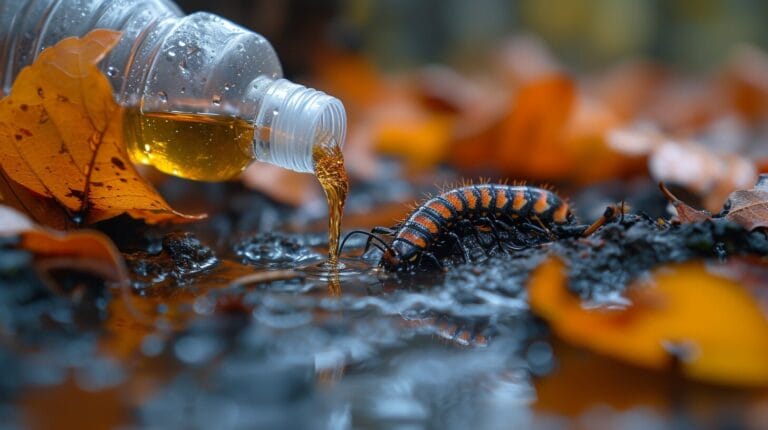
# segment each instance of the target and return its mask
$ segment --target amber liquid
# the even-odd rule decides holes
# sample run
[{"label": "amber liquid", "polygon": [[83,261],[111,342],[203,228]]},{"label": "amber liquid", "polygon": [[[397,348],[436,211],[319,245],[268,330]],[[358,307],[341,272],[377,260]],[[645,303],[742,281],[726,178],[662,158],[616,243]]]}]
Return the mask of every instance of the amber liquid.
[{"label": "amber liquid", "polygon": [[[124,125],[126,146],[130,156],[135,162],[152,166],[166,173],[183,178],[206,181],[221,181],[234,178],[254,160],[253,143],[255,127],[247,121],[234,117],[220,115],[167,112],[142,112],[138,109],[127,109]],[[313,151],[313,162],[316,175],[325,193],[329,208],[329,264],[333,267],[338,267],[339,241],[342,215],[348,191],[348,179],[341,150],[336,142],[330,142],[331,136],[319,136]]]},{"label": "amber liquid", "polygon": [[333,142],[329,145],[319,144],[313,148],[313,160],[315,173],[325,193],[329,211],[329,239],[328,262],[333,268],[338,268],[339,242],[342,216],[349,187],[348,177],[345,168],[343,155],[339,146]]},{"label": "amber liquid", "polygon": [[153,166],[166,173],[183,178],[206,181],[221,181],[236,177],[254,158],[253,149],[254,127],[248,122],[239,118],[220,115],[158,112],[142,112],[138,109],[128,109],[125,114],[124,129],[126,146],[130,156],[136,162]]}]

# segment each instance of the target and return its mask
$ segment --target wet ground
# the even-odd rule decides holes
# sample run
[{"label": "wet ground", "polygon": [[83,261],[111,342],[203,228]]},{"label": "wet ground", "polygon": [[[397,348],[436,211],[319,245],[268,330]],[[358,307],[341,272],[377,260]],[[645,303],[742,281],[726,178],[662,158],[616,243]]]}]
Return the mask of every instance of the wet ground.
[{"label": "wet ground", "polygon": [[[411,274],[386,273],[376,268],[376,250],[360,258],[365,237],[352,239],[344,250],[345,269],[333,276],[317,266],[325,256],[324,207],[316,205],[297,211],[228,184],[197,189],[212,209],[209,221],[171,231],[145,230],[123,219],[102,226],[125,252],[134,281],[130,291],[113,288],[77,273],[59,272],[60,288],[54,291],[34,274],[28,253],[0,244],[0,428],[93,428],[342,429],[503,428],[761,428],[768,420],[768,392],[725,389],[686,382],[676,374],[642,371],[554,342],[545,324],[529,312],[525,287],[528,273],[551,252],[571,261],[571,289],[585,299],[600,302],[615,300],[628,280],[663,262],[699,258],[720,259],[737,254],[768,254],[767,239],[723,222],[678,227],[657,223],[656,216],[664,213],[663,198],[641,184],[633,206],[640,209],[610,223],[588,240],[563,240],[512,253],[500,252],[485,235],[462,237],[474,261],[466,262],[448,252],[442,255],[446,271]],[[353,186],[344,227],[367,227],[404,214],[401,202],[418,195],[421,190],[397,183],[384,190],[372,185]],[[575,206],[595,209],[578,213],[584,219],[596,219],[604,204],[618,199],[609,186],[596,195],[575,196]]]}]

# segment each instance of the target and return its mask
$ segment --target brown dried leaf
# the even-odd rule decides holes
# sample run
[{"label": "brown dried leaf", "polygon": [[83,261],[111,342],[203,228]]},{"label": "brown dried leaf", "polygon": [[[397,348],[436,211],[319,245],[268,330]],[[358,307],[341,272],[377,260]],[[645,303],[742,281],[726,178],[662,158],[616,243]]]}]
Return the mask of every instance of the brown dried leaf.
[{"label": "brown dried leaf", "polygon": [[761,174],[754,188],[747,190],[741,190],[733,192],[729,197],[726,205],[729,209],[725,218],[738,224],[750,230],[768,227],[768,174]]},{"label": "brown dried leaf", "polygon": [[[9,95],[0,102],[0,162],[2,166],[5,202],[23,209],[39,222],[49,225],[67,224],[61,217],[87,223],[93,223],[125,213],[151,223],[189,218],[172,210],[150,185],[141,178],[129,160],[123,143],[122,108],[114,101],[112,87],[96,66],[119,40],[121,33],[109,30],[95,30],[82,38],[68,38],[43,51],[33,64],[23,70],[16,79]],[[30,196],[14,193],[12,198],[7,191],[18,187],[23,186],[35,196],[49,200],[60,208],[59,213],[51,213],[36,205],[30,205]]]},{"label": "brown dried leaf", "polygon": [[666,198],[675,209],[677,214],[674,220],[683,223],[691,223],[711,219],[711,214],[705,211],[698,210],[681,201],[667,189],[663,182],[659,182],[659,187]]}]

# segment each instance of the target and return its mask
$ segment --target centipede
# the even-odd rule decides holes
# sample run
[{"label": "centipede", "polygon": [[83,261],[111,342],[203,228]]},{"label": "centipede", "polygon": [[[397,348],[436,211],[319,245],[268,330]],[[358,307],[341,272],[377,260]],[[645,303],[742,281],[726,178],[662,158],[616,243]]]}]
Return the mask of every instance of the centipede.
[{"label": "centipede", "polygon": [[[468,261],[469,257],[458,232],[465,231],[476,232],[478,228],[483,228],[494,236],[503,250],[518,249],[531,245],[527,242],[502,244],[498,231],[512,232],[511,237],[532,232],[539,238],[555,239],[559,237],[579,235],[586,227],[576,225],[576,219],[569,203],[549,189],[532,186],[485,183],[461,186],[444,192],[427,200],[415,209],[400,223],[393,228],[377,227],[369,232],[358,230],[349,233],[345,240],[355,233],[369,234],[366,250],[373,241],[378,244],[383,253],[380,263],[387,270],[397,271],[414,268],[426,260],[438,268],[443,266],[432,251],[435,243],[451,242],[462,254],[464,261]],[[392,236],[391,243],[387,243],[376,234]]]}]

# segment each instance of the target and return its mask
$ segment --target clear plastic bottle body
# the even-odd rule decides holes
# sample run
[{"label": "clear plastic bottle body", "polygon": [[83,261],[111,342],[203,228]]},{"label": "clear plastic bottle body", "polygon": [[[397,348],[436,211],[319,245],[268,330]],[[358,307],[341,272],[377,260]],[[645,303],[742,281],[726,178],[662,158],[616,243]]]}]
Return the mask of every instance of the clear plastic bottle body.
[{"label": "clear plastic bottle body", "polygon": [[[242,119],[254,127],[252,157],[298,171],[313,172],[312,147],[317,144],[343,145],[346,118],[343,106],[337,99],[320,92],[284,80],[278,57],[269,42],[263,37],[212,14],[200,13],[184,16],[175,4],[166,0],[0,0],[0,80],[6,95],[17,74],[44,49],[69,36],[81,36],[96,28],[108,28],[121,31],[123,35],[119,43],[99,65],[111,82],[118,102],[141,112],[191,113]],[[172,142],[181,146],[185,142]]]}]

